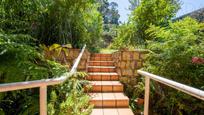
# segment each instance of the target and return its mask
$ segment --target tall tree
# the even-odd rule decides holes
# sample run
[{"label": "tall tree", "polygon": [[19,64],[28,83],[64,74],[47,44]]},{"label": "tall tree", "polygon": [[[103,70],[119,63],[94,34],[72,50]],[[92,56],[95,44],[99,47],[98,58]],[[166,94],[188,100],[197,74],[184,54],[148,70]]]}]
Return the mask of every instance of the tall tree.
[{"label": "tall tree", "polygon": [[112,41],[113,39],[116,35],[115,32],[116,34],[116,28],[119,24],[119,19],[120,17],[118,9],[118,4],[115,2],[110,2],[109,4],[108,0],[98,0],[98,2],[100,6],[98,9],[101,14],[103,17],[103,22],[104,24],[103,29],[103,33],[104,47],[108,46]]},{"label": "tall tree", "polygon": [[119,22],[119,18],[120,18],[119,12],[117,8],[118,8],[118,4],[116,2],[112,2],[110,3],[106,0],[98,0],[98,2],[100,6],[98,9],[101,14],[102,14],[104,22],[104,24],[117,24],[118,26]]},{"label": "tall tree", "polygon": [[[97,9],[98,8],[94,0],[58,0],[19,0],[15,1],[9,0],[3,0],[0,4],[0,28],[7,33],[17,34],[19,33],[24,34],[28,34],[35,38],[37,38],[38,42],[43,44],[50,45],[54,43],[65,44],[69,43],[76,47],[80,47],[84,44],[93,48],[96,46],[92,44],[100,43],[95,41],[101,38],[102,27],[102,18],[100,14]],[[93,30],[97,30],[94,33]]]},{"label": "tall tree", "polygon": [[107,24],[108,23],[108,19],[107,16],[109,8],[107,7],[109,7],[109,3],[108,0],[100,0],[96,1],[98,2],[100,7],[98,9],[101,14],[103,18],[104,24]]},{"label": "tall tree", "polygon": [[133,11],[140,3],[141,0],[128,0],[130,4],[129,9],[129,10]]},{"label": "tall tree", "polygon": [[108,13],[109,21],[110,24],[114,24],[118,25],[119,23],[119,19],[120,17],[119,12],[117,8],[118,8],[118,4],[114,2],[111,2],[109,6],[109,10],[110,9]]}]

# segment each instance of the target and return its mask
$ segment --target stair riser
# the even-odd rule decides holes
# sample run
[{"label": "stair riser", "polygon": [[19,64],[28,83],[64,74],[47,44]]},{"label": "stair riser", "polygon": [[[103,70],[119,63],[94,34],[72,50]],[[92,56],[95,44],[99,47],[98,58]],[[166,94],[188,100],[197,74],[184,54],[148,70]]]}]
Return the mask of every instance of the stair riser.
[{"label": "stair riser", "polygon": [[91,57],[112,57],[112,54],[92,54]]},{"label": "stair riser", "polygon": [[88,72],[115,72],[116,71],[115,68],[88,68]]},{"label": "stair riser", "polygon": [[90,91],[88,92],[123,92],[123,85],[117,85],[113,86],[109,85],[93,85]]},{"label": "stair riser", "polygon": [[95,108],[102,108],[100,107],[107,108],[114,108],[125,107],[129,107],[129,100],[102,100],[104,101],[100,100],[92,100],[91,99],[90,104],[93,104]]},{"label": "stair riser", "polygon": [[129,108],[94,108],[92,111],[91,115],[134,115],[131,109]]},{"label": "stair riser", "polygon": [[90,75],[86,77],[87,80],[92,81],[115,81],[119,80],[119,76],[117,75],[109,75],[111,76],[105,75]]},{"label": "stair riser", "polygon": [[114,66],[114,63],[112,62],[89,62],[88,65],[91,66]]},{"label": "stair riser", "polygon": [[109,57],[92,57],[91,56],[90,61],[112,61],[113,59]]}]

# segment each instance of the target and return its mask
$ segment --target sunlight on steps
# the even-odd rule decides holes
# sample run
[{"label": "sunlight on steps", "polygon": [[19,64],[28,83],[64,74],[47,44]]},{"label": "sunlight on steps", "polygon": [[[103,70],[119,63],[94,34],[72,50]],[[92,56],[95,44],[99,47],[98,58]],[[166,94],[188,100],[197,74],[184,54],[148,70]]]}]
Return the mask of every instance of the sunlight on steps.
[{"label": "sunlight on steps", "polygon": [[92,89],[91,89],[89,94],[91,97],[90,103],[94,105],[94,108],[91,115],[133,115],[132,111],[129,107],[129,99],[128,97],[124,95],[123,90],[124,92],[123,86],[124,85],[119,82],[119,76],[116,72],[116,71],[113,60],[112,59],[112,54],[92,54],[89,62],[88,63],[88,72],[89,76],[87,78],[90,82],[92,86]]}]

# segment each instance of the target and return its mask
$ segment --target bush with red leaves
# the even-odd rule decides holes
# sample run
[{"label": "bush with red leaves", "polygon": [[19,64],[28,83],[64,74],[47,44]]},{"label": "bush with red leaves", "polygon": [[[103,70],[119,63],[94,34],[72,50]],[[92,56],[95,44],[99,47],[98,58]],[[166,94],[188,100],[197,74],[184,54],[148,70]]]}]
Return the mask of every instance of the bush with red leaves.
[{"label": "bush with red leaves", "polygon": [[197,64],[204,64],[204,58],[197,57],[193,57],[192,59],[192,63]]}]

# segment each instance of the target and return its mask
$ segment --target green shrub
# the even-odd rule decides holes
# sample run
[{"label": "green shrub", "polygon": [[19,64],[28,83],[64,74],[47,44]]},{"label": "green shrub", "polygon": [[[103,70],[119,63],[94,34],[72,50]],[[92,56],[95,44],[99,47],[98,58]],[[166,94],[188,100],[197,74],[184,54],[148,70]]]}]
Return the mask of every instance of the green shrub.
[{"label": "green shrub", "polygon": [[37,46],[33,46],[35,45],[35,39],[28,35],[18,34],[14,35],[8,34],[0,34],[0,73],[1,83],[4,83],[22,81],[35,80],[45,78],[51,77],[58,76],[67,70],[64,67],[57,63],[45,59],[39,50]]},{"label": "green shrub", "polygon": [[[57,76],[59,76],[66,71],[65,67],[64,67],[60,64],[53,61],[46,60],[41,53],[34,43],[35,41],[31,36],[22,34],[7,34],[1,33],[0,36],[0,83],[19,82],[26,81],[37,80],[56,77]],[[2,111],[6,114],[27,114],[29,113],[38,114],[39,110],[39,93],[38,89],[33,89],[23,90],[1,93],[0,96],[0,105],[1,111]]]},{"label": "green shrub", "polygon": [[86,75],[86,74],[82,72],[79,72],[74,75],[68,78],[68,80],[63,84],[59,86],[54,87],[50,96],[50,101],[48,105],[48,114],[51,115],[88,115],[90,114],[93,107],[94,106],[89,105],[89,101],[90,97],[84,92],[83,86],[88,84],[88,82],[84,80],[84,78]]},{"label": "green shrub", "polygon": [[0,4],[0,28],[7,33],[14,34],[28,34],[37,39],[36,43],[41,44],[51,45],[55,43],[61,44],[65,44],[70,43],[75,48],[81,48],[85,44],[87,44],[87,48],[92,49],[97,49],[102,40],[101,35],[103,27],[103,22],[101,14],[98,11],[98,3],[94,0],[59,0],[34,0],[36,1],[28,0],[13,1],[11,0],[3,0]]},{"label": "green shrub", "polygon": [[[201,89],[204,89],[204,82],[203,84],[204,76],[204,65],[200,64],[196,64],[192,63],[192,57],[199,57],[204,58],[204,34],[202,31],[204,28],[204,23],[199,23],[195,20],[190,18],[185,18],[184,20],[169,24],[169,27],[161,27],[151,26],[147,33],[151,35],[154,39],[148,43],[148,47],[151,52],[148,56],[147,60],[145,64],[145,70],[161,76],[167,77],[169,79],[188,85]],[[155,82],[154,84],[153,95],[151,103],[152,110],[157,113],[164,114],[165,113],[172,114],[204,114],[204,103],[199,100],[180,92],[175,90],[171,88],[166,87]]]}]

